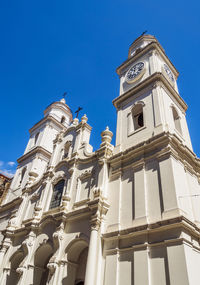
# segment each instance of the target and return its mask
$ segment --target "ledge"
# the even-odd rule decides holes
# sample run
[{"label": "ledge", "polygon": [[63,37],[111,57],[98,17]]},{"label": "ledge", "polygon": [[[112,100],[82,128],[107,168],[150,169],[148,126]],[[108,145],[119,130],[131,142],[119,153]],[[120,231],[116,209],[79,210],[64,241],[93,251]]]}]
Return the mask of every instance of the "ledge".
[{"label": "ledge", "polygon": [[161,72],[156,72],[151,75],[134,87],[116,98],[112,101],[113,104],[117,109],[119,105],[123,101],[129,98],[135,94],[139,92],[145,88],[150,86],[152,90],[154,87],[156,82],[157,83],[161,83],[164,87],[168,88],[167,89],[173,96],[178,102],[183,109],[185,111],[186,111],[188,107],[184,100],[181,97],[176,91],[166,78],[164,76]]},{"label": "ledge", "polygon": [[200,238],[200,228],[194,223],[190,221],[190,220],[183,216],[178,216],[170,219],[164,220],[149,224],[147,223],[143,225],[124,229],[110,232],[108,232],[102,235],[104,240],[109,239],[119,239],[130,238],[130,236],[140,235],[153,233],[158,232],[162,232],[165,230],[173,229],[173,228],[177,229],[178,226],[183,228],[187,230],[194,236],[198,239]]},{"label": "ledge", "polygon": [[174,73],[177,80],[179,73],[173,64],[167,56],[164,50],[157,40],[153,42],[152,42],[146,46],[139,52],[133,56],[128,58],[128,59],[123,62],[116,70],[117,74],[120,75],[121,75],[122,70],[128,66],[131,63],[135,61],[142,56],[147,53],[151,51],[152,50],[157,50],[166,61],[167,63]]},{"label": "ledge", "polygon": [[49,116],[43,118],[38,122],[30,129],[29,128],[29,133],[32,133],[33,131],[44,123],[49,121],[54,123],[61,129],[62,129],[66,130],[67,128],[61,123],[52,116],[51,115],[47,115]]},{"label": "ledge", "polygon": [[42,147],[40,146],[38,146],[36,147],[20,157],[20,158],[17,159],[17,162],[20,163],[31,156],[37,154],[35,153],[40,153],[47,157],[49,160],[51,156],[51,153]]}]

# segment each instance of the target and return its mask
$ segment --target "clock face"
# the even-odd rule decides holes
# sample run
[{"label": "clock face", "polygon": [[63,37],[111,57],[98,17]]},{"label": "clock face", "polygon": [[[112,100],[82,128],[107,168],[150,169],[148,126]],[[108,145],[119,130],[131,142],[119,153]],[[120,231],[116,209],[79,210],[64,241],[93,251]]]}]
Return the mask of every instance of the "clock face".
[{"label": "clock face", "polygon": [[141,73],[144,68],[144,63],[142,62],[140,62],[136,64],[130,68],[126,75],[126,80],[129,84],[130,83]]},{"label": "clock face", "polygon": [[174,82],[174,77],[171,70],[169,68],[165,63],[164,65],[164,69],[170,79],[170,80]]}]

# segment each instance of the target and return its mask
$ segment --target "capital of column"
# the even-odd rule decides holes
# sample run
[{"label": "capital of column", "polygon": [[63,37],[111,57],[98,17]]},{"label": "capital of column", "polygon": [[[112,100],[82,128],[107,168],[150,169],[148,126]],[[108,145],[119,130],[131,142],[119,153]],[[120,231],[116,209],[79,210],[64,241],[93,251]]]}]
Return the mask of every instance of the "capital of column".
[{"label": "capital of column", "polygon": [[50,165],[52,166],[48,166],[46,173],[45,171],[43,178],[44,176],[44,180],[51,180],[54,175],[53,171],[54,167],[55,166]]},{"label": "capital of column", "polygon": [[3,244],[0,250],[0,254],[1,253],[4,255],[7,251],[9,247],[9,245],[5,244]]},{"label": "capital of column", "polygon": [[62,198],[62,207],[66,210],[68,210],[68,205],[71,199],[70,198],[68,195],[64,195]]},{"label": "capital of column", "polygon": [[91,231],[98,231],[101,225],[101,220],[99,216],[97,215],[92,215],[90,222],[91,227]]},{"label": "capital of column", "polygon": [[148,52],[148,56],[157,56],[158,54],[157,50],[151,50]]},{"label": "capital of column", "polygon": [[145,161],[146,160],[142,159],[140,161],[132,165],[132,170],[135,171],[140,169],[144,169],[145,167]]},{"label": "capital of column", "polygon": [[26,268],[24,267],[18,267],[16,270],[16,272],[20,274],[21,276],[23,274]]},{"label": "capital of column", "polygon": [[47,264],[47,268],[49,269],[51,275],[53,275],[55,272],[58,265],[56,265],[58,264],[54,262],[50,262]]},{"label": "capital of column", "polygon": [[2,246],[0,252],[4,252],[3,251],[8,249],[12,243],[12,242],[10,237],[5,237],[2,243]]},{"label": "capital of column", "polygon": [[152,86],[152,90],[153,90],[160,86],[160,82],[159,81],[155,81]]}]

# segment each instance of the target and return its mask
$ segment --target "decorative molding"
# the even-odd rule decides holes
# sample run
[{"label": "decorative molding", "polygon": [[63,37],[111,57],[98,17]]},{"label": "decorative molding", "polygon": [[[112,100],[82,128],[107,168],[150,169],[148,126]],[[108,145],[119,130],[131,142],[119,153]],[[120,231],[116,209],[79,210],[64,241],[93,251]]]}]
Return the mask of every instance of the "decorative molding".
[{"label": "decorative molding", "polygon": [[63,174],[60,173],[59,174],[55,174],[54,178],[52,180],[52,185],[56,185],[60,180],[66,180],[66,176],[65,173],[61,173]]},{"label": "decorative molding", "polygon": [[55,272],[58,265],[56,265],[58,264],[54,262],[50,262],[47,264],[47,268],[49,269],[51,275],[53,275]]},{"label": "decorative molding", "polygon": [[17,160],[18,163],[21,163],[25,160],[35,155],[39,154],[44,155],[44,157],[48,159],[49,160],[51,156],[51,153],[44,148],[40,146],[38,146],[36,147],[25,154],[23,155],[19,158]]},{"label": "decorative molding", "polygon": [[92,170],[85,170],[85,171],[81,173],[81,175],[77,178],[80,179],[82,181],[90,177],[91,177],[92,173]]},{"label": "decorative molding", "polygon": [[56,137],[53,141],[53,143],[54,145],[59,144],[63,141],[63,137],[64,133],[65,132],[61,131],[56,135]]},{"label": "decorative molding", "polygon": [[143,108],[145,105],[145,103],[143,101],[139,100],[135,102],[131,108],[131,113],[135,107],[139,105],[142,105]]},{"label": "decorative molding", "polygon": [[164,50],[157,40],[155,41],[150,43],[143,48],[137,53],[134,56],[130,57],[121,64],[116,70],[117,74],[120,75],[124,70],[126,68],[131,64],[134,62],[135,62],[144,55],[148,54],[149,52],[154,50],[158,52],[158,53],[164,60],[172,70],[176,77],[176,80],[179,74],[179,73],[173,64],[170,60],[166,55]]},{"label": "decorative molding", "polygon": [[38,199],[39,199],[40,195],[40,193],[36,192],[34,193],[33,194],[30,198],[30,200],[34,201]]},{"label": "decorative molding", "polygon": [[113,100],[113,104],[117,109],[123,101],[129,98],[134,95],[138,94],[139,91],[146,89],[144,88],[148,88],[152,89],[153,86],[155,81],[157,82],[159,81],[161,85],[165,87],[170,93],[176,101],[180,104],[181,108],[185,111],[187,110],[187,105],[181,97],[161,72],[155,72],[150,76],[145,79],[137,85],[121,95]]},{"label": "decorative molding", "polygon": [[42,125],[46,123],[48,124],[52,123],[60,130],[64,129],[65,131],[66,129],[66,127],[56,119],[53,116],[49,115],[48,116],[42,119],[37,123],[30,129],[29,130],[30,135],[34,130],[38,128]]},{"label": "decorative molding", "polygon": [[24,267],[18,267],[16,270],[16,272],[20,274],[21,275],[25,272],[26,268]]}]

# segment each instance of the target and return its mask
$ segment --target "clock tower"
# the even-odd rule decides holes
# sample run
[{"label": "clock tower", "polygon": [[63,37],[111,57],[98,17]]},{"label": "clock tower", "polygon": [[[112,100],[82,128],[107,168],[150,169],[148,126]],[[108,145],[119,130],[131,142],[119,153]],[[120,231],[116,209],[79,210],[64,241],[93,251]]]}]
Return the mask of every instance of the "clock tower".
[{"label": "clock tower", "polygon": [[192,151],[192,147],[185,116],[187,105],[180,96],[178,91],[177,82],[178,72],[155,37],[150,35],[143,35],[134,41],[129,48],[128,57],[116,70],[120,78],[120,94],[113,102],[117,110],[117,125],[116,142],[117,150],[123,150],[130,146],[151,138],[163,132],[169,132],[174,134]]}]

